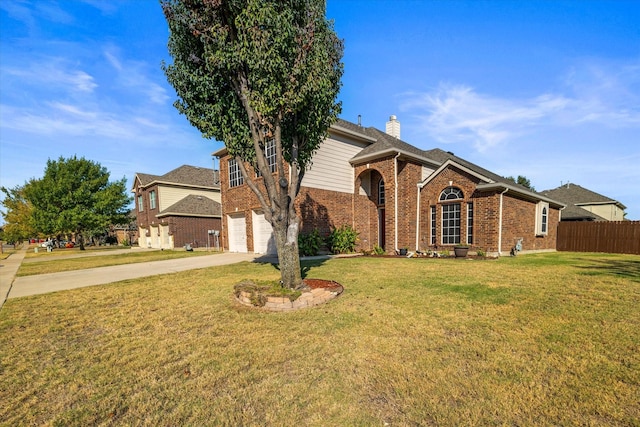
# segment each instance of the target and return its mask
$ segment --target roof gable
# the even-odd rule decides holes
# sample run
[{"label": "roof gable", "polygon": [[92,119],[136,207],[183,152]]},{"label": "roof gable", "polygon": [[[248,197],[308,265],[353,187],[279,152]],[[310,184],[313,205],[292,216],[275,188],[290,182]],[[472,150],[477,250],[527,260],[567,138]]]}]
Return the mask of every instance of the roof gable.
[{"label": "roof gable", "polygon": [[221,217],[221,204],[207,197],[199,195],[188,195],[174,204],[164,210],[157,215],[158,218],[171,215],[196,216]]},{"label": "roof gable", "polygon": [[212,188],[220,188],[219,175],[219,171],[207,168],[185,165],[183,165],[161,176],[142,173],[136,173],[136,177],[134,180],[134,190],[136,187],[136,180],[141,187],[147,187],[155,183],[160,183],[185,186]]}]

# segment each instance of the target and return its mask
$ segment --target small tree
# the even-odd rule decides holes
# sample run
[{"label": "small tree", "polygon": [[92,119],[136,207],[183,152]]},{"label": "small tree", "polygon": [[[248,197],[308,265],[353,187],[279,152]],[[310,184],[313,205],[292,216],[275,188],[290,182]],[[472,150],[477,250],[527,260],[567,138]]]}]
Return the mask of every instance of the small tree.
[{"label": "small tree", "polygon": [[98,163],[74,156],[68,159],[60,157],[57,161],[48,160],[43,179],[31,180],[25,187],[25,195],[33,207],[32,217],[35,228],[46,235],[54,235],[62,233],[75,233],[81,250],[84,250],[84,233],[91,230],[100,229],[105,230],[109,225],[120,223],[127,220],[129,212],[127,207],[131,200],[126,191],[126,179],[109,183],[109,172]]},{"label": "small tree", "polygon": [[[224,142],[229,154],[235,159],[245,182],[257,197],[267,220],[273,226],[283,286],[297,288],[302,282],[298,249],[298,237],[301,220],[294,206],[306,168],[311,164],[312,156],[326,136],[329,127],[336,119],[341,105],[335,101],[340,87],[343,46],[325,17],[325,0],[163,0],[162,5],[170,31],[168,47],[174,63],[163,67],[169,82],[175,88],[179,99],[174,105],[207,138],[213,138]],[[276,156],[274,173],[265,156],[265,146],[274,143]],[[261,179],[256,180],[254,170],[259,171]]]},{"label": "small tree", "polygon": [[531,190],[531,191],[535,191],[535,187],[532,186],[530,180],[524,176],[520,175],[517,176],[519,177],[515,178],[513,176],[509,176],[504,179],[508,179],[507,180],[522,186]]},{"label": "small tree", "polygon": [[36,236],[36,231],[33,226],[32,213],[32,206],[26,198],[24,186],[17,186],[11,190],[1,186],[0,189],[5,195],[2,204],[7,212],[2,214],[5,221],[4,232],[4,239],[11,242],[18,242]]}]

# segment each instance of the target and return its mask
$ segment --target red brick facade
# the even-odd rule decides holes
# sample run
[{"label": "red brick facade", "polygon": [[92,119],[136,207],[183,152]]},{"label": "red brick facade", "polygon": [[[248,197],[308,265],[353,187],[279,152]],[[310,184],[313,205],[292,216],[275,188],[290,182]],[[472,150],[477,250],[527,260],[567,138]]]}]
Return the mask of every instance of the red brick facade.
[{"label": "red brick facade", "polygon": [[[206,247],[208,243],[213,247],[215,241],[208,234],[208,230],[221,230],[222,226],[218,204],[218,213],[207,211],[203,212],[185,207],[167,212],[166,207],[164,212],[160,211],[162,190],[179,188],[183,189],[180,201],[187,200],[191,197],[203,200],[209,199],[209,203],[214,204],[213,193],[218,193],[220,189],[213,189],[213,176],[215,171],[204,168],[193,167],[185,165],[169,173],[181,171],[184,179],[193,180],[185,183],[163,179],[166,175],[161,177],[142,174],[136,176],[134,180],[134,195],[136,219],[139,235],[137,240],[139,245],[143,247],[168,249],[184,247],[187,243],[194,247]],[[187,196],[191,192],[207,192],[211,194],[210,198],[197,195]],[[198,179],[203,176],[212,181],[198,184]],[[159,187],[158,181],[162,181],[162,188]],[[156,206],[151,207],[153,199]],[[185,179],[184,174],[190,174]],[[144,184],[141,177],[145,178]]]},{"label": "red brick facade", "polygon": [[[359,234],[358,250],[371,250],[376,245],[381,245],[388,253],[403,248],[424,250],[443,250],[452,249],[454,244],[442,244],[442,213],[444,204],[460,204],[460,243],[466,244],[468,235],[468,206],[472,203],[473,211],[471,250],[481,249],[489,254],[506,253],[522,238],[522,250],[555,250],[559,208],[549,207],[548,214],[547,235],[536,236],[537,202],[528,200],[514,191],[479,190],[477,185],[486,184],[475,175],[451,164],[427,180],[425,185],[422,180],[422,165],[402,157],[389,156],[354,166],[354,194],[303,187],[296,201],[296,206],[303,219],[302,232],[308,232],[317,227],[324,237],[333,229],[345,224],[352,225]],[[253,251],[252,210],[261,210],[257,199],[247,185],[229,188],[228,176],[228,156],[223,156],[220,162],[221,168],[223,223],[223,237],[224,247],[229,248],[227,215],[245,213],[247,250]],[[463,199],[440,201],[440,195],[447,187],[456,187],[462,191]],[[431,206],[436,207],[435,224],[435,245],[431,241]],[[385,204],[379,204],[378,182],[384,180]],[[418,200],[421,208],[418,213]]]}]

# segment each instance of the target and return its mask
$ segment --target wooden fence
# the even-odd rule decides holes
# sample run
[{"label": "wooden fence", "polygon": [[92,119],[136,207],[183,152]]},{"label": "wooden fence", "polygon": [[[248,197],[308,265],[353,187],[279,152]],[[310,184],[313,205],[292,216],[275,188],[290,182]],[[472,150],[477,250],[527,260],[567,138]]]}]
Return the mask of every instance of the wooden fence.
[{"label": "wooden fence", "polygon": [[616,222],[560,222],[558,226],[557,251],[594,252],[636,254],[640,255],[640,221],[618,221]]}]

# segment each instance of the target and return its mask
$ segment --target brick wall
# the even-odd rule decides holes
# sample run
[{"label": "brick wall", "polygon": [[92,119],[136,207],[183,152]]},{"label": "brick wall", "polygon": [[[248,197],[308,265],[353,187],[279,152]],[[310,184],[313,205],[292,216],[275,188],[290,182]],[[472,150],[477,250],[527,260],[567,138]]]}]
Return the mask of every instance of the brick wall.
[{"label": "brick wall", "polygon": [[536,209],[537,203],[532,201],[524,200],[512,196],[507,192],[503,197],[503,223],[502,246],[503,252],[508,251],[514,246],[518,239],[523,238],[522,247],[524,251],[533,251],[555,249],[557,240],[557,229],[559,217],[559,209],[549,208],[547,234],[543,236],[536,236],[535,230],[536,220]]},{"label": "brick wall", "polygon": [[[464,200],[452,202],[461,204],[461,243],[467,243],[467,203],[472,202],[474,206],[473,233],[473,248],[482,249],[489,253],[495,253],[499,250],[500,220],[500,193],[495,191],[483,192],[476,190],[479,179],[455,167],[451,167],[444,170],[424,187],[421,191],[420,247],[434,249],[453,246],[441,244],[442,222],[442,205],[448,202],[439,202],[440,192],[450,185],[462,189]],[[537,203],[517,197],[512,193],[507,192],[503,196],[502,225],[502,252],[507,252],[514,246],[518,239],[523,238],[523,250],[555,250],[559,209],[550,208],[548,219],[548,234],[544,236],[535,236],[536,209]],[[436,247],[430,245],[430,207],[436,205]]]},{"label": "brick wall", "polygon": [[[172,217],[163,218],[164,222],[169,224],[169,233],[174,236],[174,248],[179,248],[184,246],[188,243],[195,247],[207,247],[208,230],[221,230],[221,220],[218,218],[210,218],[179,216],[170,216]],[[214,238],[210,235],[209,243],[212,248],[214,245]]]},{"label": "brick wall", "polygon": [[[158,185],[154,185],[150,187],[136,191],[135,195],[136,211],[136,220],[139,227],[145,228],[154,223],[158,224],[160,221],[155,217],[159,212]],[[153,209],[150,208],[149,192],[155,191],[156,197],[156,207]],[[143,211],[139,212],[138,199],[138,195],[142,195],[143,203]]]},{"label": "brick wall", "polygon": [[[296,208],[303,218],[301,232],[306,233],[310,232],[317,227],[322,236],[326,237],[332,229],[346,224],[353,225],[353,195],[349,194],[312,188],[302,187],[296,201]],[[227,216],[237,214],[244,213],[246,223],[247,251],[254,251],[253,242],[253,222],[252,211],[263,209],[252,190],[246,185],[230,188],[228,186],[228,157],[223,157],[220,162],[220,167],[223,187],[221,192],[223,212],[222,218],[223,232],[222,238],[225,248],[229,247],[228,225]],[[267,192],[261,179],[257,179],[258,187]]]},{"label": "brick wall", "polygon": [[[442,205],[450,203],[459,203],[461,208],[460,243],[467,243],[467,203],[474,202],[474,246],[480,246],[481,243],[490,244],[492,237],[485,233],[493,231],[488,227],[478,223],[482,216],[483,210],[492,209],[491,197],[485,198],[476,206],[476,189],[479,179],[455,167],[450,167],[444,170],[425,185],[421,191],[421,199],[420,234],[419,238],[421,249],[451,248],[454,245],[442,245]],[[439,198],[443,190],[450,186],[457,187],[462,191],[464,199],[448,202],[440,202]],[[431,245],[430,241],[431,219],[430,206],[436,206],[436,245]],[[475,240],[480,240],[476,245]],[[409,247],[415,247],[415,243]]]},{"label": "brick wall", "polygon": [[[379,241],[379,229],[378,180],[385,179],[385,249],[391,253],[395,248],[395,160],[392,155],[381,159],[353,167],[356,179],[354,195],[318,189],[302,188],[295,205],[303,218],[302,233],[318,228],[323,236],[327,235],[330,229],[350,223],[359,233],[358,250],[371,250]],[[467,243],[467,204],[472,201],[474,208],[473,233],[473,249],[482,249],[489,253],[497,253],[499,246],[500,193],[495,191],[480,192],[475,189],[481,180],[461,169],[452,166],[442,171],[420,190],[420,222],[418,240],[420,250],[450,248],[454,245],[442,245],[442,205],[448,202],[439,202],[440,193],[447,187],[453,186],[462,190],[464,198],[450,203],[460,203],[461,213],[460,242]],[[507,192],[503,197],[502,251],[507,253],[519,238],[523,238],[523,250],[542,250],[555,249],[559,209],[549,208],[548,235],[540,237],[535,236],[536,203],[515,197]],[[409,247],[412,251],[416,246],[417,185],[421,180],[422,168],[418,164],[398,159],[397,248]],[[222,180],[223,232],[224,245],[228,248],[227,223],[225,216],[236,213],[244,213],[247,226],[247,249],[253,252],[252,219],[251,210],[261,209],[257,199],[247,185],[228,189],[228,158],[223,158],[220,163]],[[430,244],[430,206],[436,206],[436,246]],[[368,196],[359,193],[362,180],[370,182],[371,190]]]}]

